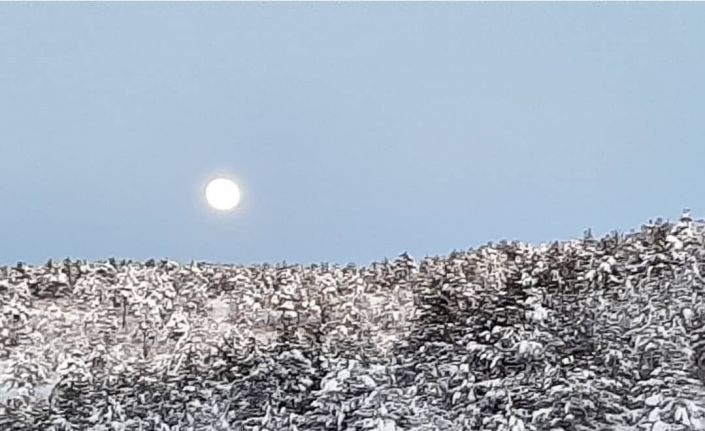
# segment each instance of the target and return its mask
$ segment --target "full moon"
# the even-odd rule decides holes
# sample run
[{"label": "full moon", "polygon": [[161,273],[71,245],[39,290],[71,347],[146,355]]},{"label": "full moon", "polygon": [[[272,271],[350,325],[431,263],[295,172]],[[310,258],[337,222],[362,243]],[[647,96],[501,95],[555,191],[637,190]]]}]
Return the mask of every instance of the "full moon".
[{"label": "full moon", "polygon": [[206,187],[205,194],[206,199],[210,206],[215,209],[221,211],[226,211],[231,210],[237,206],[240,200],[240,192],[238,186],[231,180],[224,178],[217,178],[210,181]]}]

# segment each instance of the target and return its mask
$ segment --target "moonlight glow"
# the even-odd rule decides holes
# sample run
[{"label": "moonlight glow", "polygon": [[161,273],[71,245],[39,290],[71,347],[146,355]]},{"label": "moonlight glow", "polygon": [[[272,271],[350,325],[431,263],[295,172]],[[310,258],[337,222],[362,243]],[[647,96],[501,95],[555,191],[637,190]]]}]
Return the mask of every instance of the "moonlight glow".
[{"label": "moonlight glow", "polygon": [[224,211],[230,210],[236,207],[240,199],[240,192],[238,186],[231,180],[223,178],[218,178],[209,182],[205,191],[205,196],[210,206],[217,210]]}]

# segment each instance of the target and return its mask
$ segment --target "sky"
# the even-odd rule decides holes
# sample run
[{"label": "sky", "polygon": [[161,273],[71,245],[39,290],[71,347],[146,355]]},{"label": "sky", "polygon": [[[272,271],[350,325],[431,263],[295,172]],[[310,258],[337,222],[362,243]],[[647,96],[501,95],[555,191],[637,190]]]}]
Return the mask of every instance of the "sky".
[{"label": "sky", "polygon": [[[676,220],[685,207],[697,218],[704,217],[705,108],[705,5],[682,3],[156,3],[2,3],[0,12],[0,265],[65,259],[163,259],[244,264],[268,262],[366,264],[406,251],[418,258],[465,250],[503,239],[533,243],[580,238],[587,227],[599,236],[614,230],[628,232],[657,217]],[[243,197],[236,211],[218,214],[203,200],[206,181],[222,174],[238,182]]]}]

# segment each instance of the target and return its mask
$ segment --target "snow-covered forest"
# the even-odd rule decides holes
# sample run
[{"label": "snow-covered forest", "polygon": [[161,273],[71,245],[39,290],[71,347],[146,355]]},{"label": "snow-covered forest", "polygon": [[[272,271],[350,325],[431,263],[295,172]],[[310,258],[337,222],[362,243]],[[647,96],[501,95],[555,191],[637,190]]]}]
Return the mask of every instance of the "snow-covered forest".
[{"label": "snow-covered forest", "polygon": [[407,255],[364,267],[328,265],[296,266],[288,265],[232,266],[164,261],[50,262],[43,266],[0,267],[0,430],[381,430],[705,430],[705,223],[684,215],[674,223],[656,220],[629,234],[614,233],[598,240],[586,233],[583,239],[536,246],[508,241],[417,261]]}]

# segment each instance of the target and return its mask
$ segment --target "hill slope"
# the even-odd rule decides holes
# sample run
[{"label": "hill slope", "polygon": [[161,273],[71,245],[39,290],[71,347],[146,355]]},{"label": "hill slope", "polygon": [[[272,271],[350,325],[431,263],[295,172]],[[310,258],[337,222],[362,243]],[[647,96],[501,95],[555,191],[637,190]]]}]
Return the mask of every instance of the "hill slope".
[{"label": "hill slope", "polygon": [[406,255],[366,267],[312,266],[226,266],[165,262],[65,262],[38,267],[0,268],[0,379],[9,384],[0,390],[0,430],[80,429],[180,430],[461,430],[672,430],[705,429],[705,279],[705,224],[685,216],[678,223],[651,223],[635,233],[534,247],[517,243],[490,244],[479,249],[416,261]]}]

